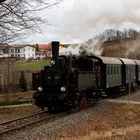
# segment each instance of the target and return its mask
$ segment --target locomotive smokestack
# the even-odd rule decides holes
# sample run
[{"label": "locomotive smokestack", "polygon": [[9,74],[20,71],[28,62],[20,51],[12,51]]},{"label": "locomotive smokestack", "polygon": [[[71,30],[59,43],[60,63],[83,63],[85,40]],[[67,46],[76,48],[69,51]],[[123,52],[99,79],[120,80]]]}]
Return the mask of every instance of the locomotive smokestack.
[{"label": "locomotive smokestack", "polygon": [[57,41],[53,41],[51,45],[52,45],[52,60],[54,61],[54,65],[57,67],[58,66],[58,62],[59,48],[59,42]]}]

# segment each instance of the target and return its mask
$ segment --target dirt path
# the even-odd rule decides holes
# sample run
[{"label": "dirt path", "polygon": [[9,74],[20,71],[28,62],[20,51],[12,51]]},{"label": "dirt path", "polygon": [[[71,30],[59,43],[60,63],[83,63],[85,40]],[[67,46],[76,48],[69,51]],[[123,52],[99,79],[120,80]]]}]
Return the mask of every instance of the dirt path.
[{"label": "dirt path", "polygon": [[102,102],[107,102],[118,103],[131,104],[133,104],[140,105],[140,102],[136,101],[131,101],[133,100],[128,101],[130,100],[126,100],[114,99],[107,99]]}]

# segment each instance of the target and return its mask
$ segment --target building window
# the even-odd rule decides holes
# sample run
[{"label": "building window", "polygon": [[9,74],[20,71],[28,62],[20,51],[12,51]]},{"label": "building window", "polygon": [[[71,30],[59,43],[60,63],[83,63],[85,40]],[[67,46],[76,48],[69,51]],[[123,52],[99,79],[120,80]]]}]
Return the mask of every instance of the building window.
[{"label": "building window", "polygon": [[14,49],[11,49],[11,53],[14,53]]},{"label": "building window", "polygon": [[3,53],[8,53],[8,49],[6,47],[4,50],[3,48]]},{"label": "building window", "polygon": [[18,53],[20,53],[20,49],[18,49]]}]

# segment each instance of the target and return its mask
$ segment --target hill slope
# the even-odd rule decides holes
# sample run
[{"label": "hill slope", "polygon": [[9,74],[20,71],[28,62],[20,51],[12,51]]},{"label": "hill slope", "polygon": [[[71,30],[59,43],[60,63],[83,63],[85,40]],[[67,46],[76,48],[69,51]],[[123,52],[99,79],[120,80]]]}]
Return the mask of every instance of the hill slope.
[{"label": "hill slope", "polygon": [[137,38],[125,39],[121,40],[107,41],[102,44],[103,50],[102,55],[105,56],[120,57],[122,57],[134,59],[140,59],[140,39],[138,36]]}]

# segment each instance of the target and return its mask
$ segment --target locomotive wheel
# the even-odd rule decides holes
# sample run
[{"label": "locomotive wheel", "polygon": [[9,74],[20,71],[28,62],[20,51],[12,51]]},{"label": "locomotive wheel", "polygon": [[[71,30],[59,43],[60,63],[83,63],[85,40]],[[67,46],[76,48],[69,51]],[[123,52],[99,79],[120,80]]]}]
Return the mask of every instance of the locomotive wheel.
[{"label": "locomotive wheel", "polygon": [[74,101],[74,107],[76,110],[86,105],[87,100],[85,100],[87,99],[81,96],[80,95],[78,92],[77,96],[78,95],[80,96],[76,97],[76,99]]},{"label": "locomotive wheel", "polygon": [[86,101],[88,101],[83,97],[82,99],[81,97],[80,103],[80,107],[84,107],[86,105]]}]

